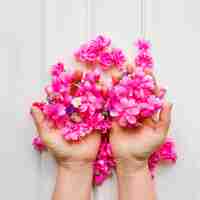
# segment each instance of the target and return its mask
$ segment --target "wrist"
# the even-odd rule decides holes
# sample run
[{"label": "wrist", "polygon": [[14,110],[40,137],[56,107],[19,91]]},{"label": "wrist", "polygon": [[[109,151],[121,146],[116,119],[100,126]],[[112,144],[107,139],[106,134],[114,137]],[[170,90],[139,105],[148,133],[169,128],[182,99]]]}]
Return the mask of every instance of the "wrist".
[{"label": "wrist", "polygon": [[131,176],[136,174],[136,173],[148,170],[148,160],[143,160],[143,159],[141,160],[133,158],[124,158],[122,159],[116,160],[116,170],[117,176]]},{"label": "wrist", "polygon": [[[60,199],[64,199],[63,200],[67,198],[76,200],[81,199],[90,199],[91,192],[92,188],[92,177],[93,175],[92,166],[91,164],[68,162],[66,163],[59,164],[57,167],[57,173],[55,189],[53,196],[53,200]],[[78,188],[78,192],[73,192],[77,190]]]},{"label": "wrist", "polygon": [[[59,173],[63,173],[64,175],[67,171],[68,175],[70,173],[79,175],[77,174],[83,174],[87,175],[93,172],[92,171],[93,166],[92,162],[76,161],[66,161],[64,162],[59,162],[57,166],[58,172]],[[82,173],[83,172],[85,173]]]},{"label": "wrist", "polygon": [[130,200],[134,199],[147,200],[145,199],[152,200],[156,200],[156,196],[154,183],[151,177],[151,175],[148,168],[148,165],[143,163],[145,165],[137,165],[137,168],[134,164],[134,169],[131,170],[131,164],[127,169],[127,165],[124,169],[124,166],[118,166],[117,172],[117,176],[118,190],[119,199],[123,199]]}]

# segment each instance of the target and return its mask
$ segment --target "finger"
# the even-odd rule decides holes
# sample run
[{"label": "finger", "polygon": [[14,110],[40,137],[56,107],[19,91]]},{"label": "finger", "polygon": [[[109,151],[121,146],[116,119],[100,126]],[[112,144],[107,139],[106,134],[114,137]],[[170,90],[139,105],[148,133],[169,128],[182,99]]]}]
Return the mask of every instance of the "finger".
[{"label": "finger", "polygon": [[157,123],[157,127],[159,131],[160,132],[164,134],[165,137],[167,135],[171,120],[171,116],[172,104],[170,103],[165,102],[162,109],[161,110],[159,114],[159,119]]},{"label": "finger", "polygon": [[113,121],[112,124],[112,130],[118,130],[119,128],[119,124],[115,121]]},{"label": "finger", "polygon": [[110,76],[111,75],[113,77],[115,77],[117,79],[121,79],[122,75],[122,72],[119,70],[115,68],[111,68],[108,72]]},{"label": "finger", "polygon": [[122,131],[123,133],[127,132],[127,128],[123,127],[121,127],[117,121],[113,121],[112,124],[111,134],[114,134],[112,135],[116,134],[120,134]]},{"label": "finger", "polygon": [[31,111],[32,116],[38,132],[41,137],[41,135],[43,130],[44,124],[43,126],[44,122],[44,115],[40,109],[34,106],[32,106]]},{"label": "finger", "polygon": [[143,124],[152,128],[155,128],[156,123],[154,119],[152,117],[150,118],[146,118],[143,122]]},{"label": "finger", "polygon": [[135,66],[131,64],[128,64],[126,65],[127,71],[130,75],[131,74],[134,72],[135,68]]},{"label": "finger", "polygon": [[156,95],[159,95],[160,91],[160,89],[156,80],[156,78],[153,72],[153,69],[149,68],[146,68],[145,71],[146,74],[151,76],[155,85],[155,87],[154,91]]},{"label": "finger", "polygon": [[145,73],[151,75],[152,77],[153,73],[153,69],[151,68],[146,67],[144,70]]}]

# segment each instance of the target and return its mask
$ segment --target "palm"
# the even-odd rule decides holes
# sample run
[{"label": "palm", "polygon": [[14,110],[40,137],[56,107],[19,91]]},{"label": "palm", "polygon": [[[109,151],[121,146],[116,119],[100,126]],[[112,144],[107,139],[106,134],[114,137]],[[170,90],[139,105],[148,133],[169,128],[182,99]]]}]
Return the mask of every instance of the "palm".
[{"label": "palm", "polygon": [[113,129],[113,134],[111,134],[111,138],[110,139],[112,147],[113,152],[115,155],[115,157],[119,157],[119,158],[129,154],[132,157],[143,159],[147,158],[150,154],[154,151],[162,144],[164,139],[163,134],[160,134],[158,129],[155,128],[147,125],[143,125],[142,127],[129,129],[124,129],[116,125]]},{"label": "palm", "polygon": [[100,137],[98,133],[93,133],[90,135],[86,136],[83,140],[79,141],[72,142],[72,141],[68,142],[64,140],[61,134],[61,131],[58,129],[51,128],[50,124],[45,120],[43,115],[41,111],[37,108],[33,108],[32,113],[37,130],[41,138],[45,144],[48,150],[54,155],[56,159],[63,161],[87,161],[94,160],[96,157],[100,141]]},{"label": "palm", "polygon": [[149,119],[145,120],[141,127],[135,128],[124,128],[120,127],[117,123],[114,123],[110,138],[110,141],[112,148],[113,153],[116,159],[126,158],[129,157],[133,157],[137,159],[147,159],[150,155],[152,153],[163,143],[166,137],[170,123],[170,116],[171,106],[166,104],[160,114],[160,119],[156,122],[151,119]]}]

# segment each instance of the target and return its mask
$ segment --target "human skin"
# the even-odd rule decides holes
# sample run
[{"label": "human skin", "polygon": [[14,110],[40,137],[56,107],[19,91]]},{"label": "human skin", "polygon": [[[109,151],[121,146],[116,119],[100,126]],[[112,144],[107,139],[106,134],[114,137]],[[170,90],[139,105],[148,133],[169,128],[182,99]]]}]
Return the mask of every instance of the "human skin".
[{"label": "human skin", "polygon": [[[117,164],[116,169],[117,175],[119,200],[135,200],[133,199],[142,200],[156,200],[156,195],[152,179],[148,169],[147,161],[151,153],[155,151],[165,140],[170,123],[172,104],[168,103],[165,103],[157,119],[153,118],[146,119],[140,127],[131,129],[119,127],[117,123],[113,123],[110,138],[113,154]],[[57,175],[55,189],[53,195],[52,200],[64,200],[67,198],[76,200],[89,200],[91,196],[92,184],[92,163],[95,159],[97,154],[100,142],[100,134],[96,133],[87,136],[80,141],[76,142],[68,142],[64,140],[60,133],[60,130],[52,128],[51,124],[45,120],[43,113],[36,107],[32,107],[32,114],[38,133],[50,152],[51,152],[57,162]],[[151,71],[147,71],[147,73],[153,76]],[[160,92],[157,87],[155,92]]]},{"label": "human skin", "polygon": [[54,157],[57,162],[57,175],[56,180],[55,189],[53,193],[52,200],[64,200],[68,199],[79,200],[89,200],[91,197],[92,186],[93,168],[92,163],[95,159],[97,154],[100,142],[100,134],[96,133],[91,134],[85,137],[83,140],[75,142],[69,142],[65,141],[60,133],[59,129],[52,128],[51,124],[45,120],[43,113],[38,108],[33,106],[31,111],[37,131],[39,135],[45,144],[48,150]]},{"label": "human skin", "polygon": [[116,168],[117,177],[118,183],[118,196],[119,200],[156,200],[156,194],[153,181],[149,172],[148,165],[148,159],[152,152],[159,148],[161,144],[163,144],[166,138],[168,130],[170,124],[171,116],[172,104],[165,102],[163,107],[160,112],[157,120],[153,119],[146,119],[140,127],[136,128],[125,128],[119,127],[118,123],[114,123],[110,137],[110,141],[112,148],[113,154],[115,158],[117,167]]}]

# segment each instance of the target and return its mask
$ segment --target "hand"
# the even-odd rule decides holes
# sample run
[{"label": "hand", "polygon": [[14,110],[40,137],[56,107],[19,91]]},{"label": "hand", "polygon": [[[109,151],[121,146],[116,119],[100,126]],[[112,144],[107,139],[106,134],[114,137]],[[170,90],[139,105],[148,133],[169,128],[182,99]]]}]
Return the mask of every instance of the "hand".
[{"label": "hand", "polygon": [[64,139],[61,134],[61,130],[59,129],[52,128],[52,127],[49,122],[45,119],[44,115],[39,108],[33,106],[31,110],[35,125],[39,134],[39,135],[45,144],[47,148],[52,154],[55,158],[58,164],[64,166],[68,167],[71,165],[83,165],[92,163],[93,160],[95,160],[98,150],[100,142],[100,134],[96,133],[92,133],[92,134],[87,136],[83,139],[80,141],[69,141],[71,142],[64,140]]},{"label": "hand", "polygon": [[141,127],[133,128],[124,128],[120,127],[117,123],[114,123],[113,126],[110,137],[110,141],[112,148],[113,153],[116,160],[117,166],[118,169],[123,171],[132,170],[137,170],[147,166],[147,162],[150,155],[152,153],[159,148],[161,144],[165,141],[170,123],[172,104],[164,103],[163,107],[159,114],[159,117],[157,121],[151,118],[145,120]]}]

